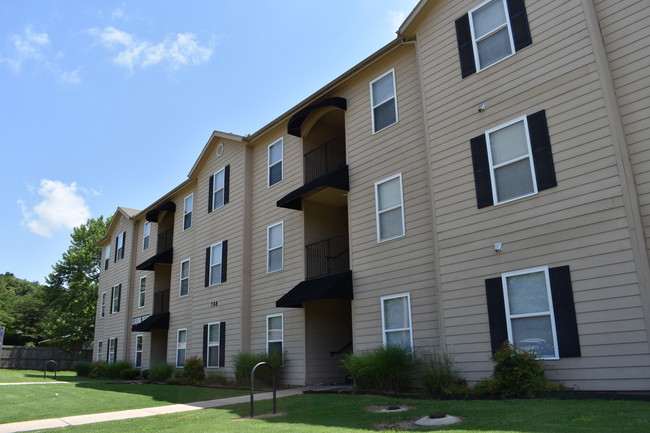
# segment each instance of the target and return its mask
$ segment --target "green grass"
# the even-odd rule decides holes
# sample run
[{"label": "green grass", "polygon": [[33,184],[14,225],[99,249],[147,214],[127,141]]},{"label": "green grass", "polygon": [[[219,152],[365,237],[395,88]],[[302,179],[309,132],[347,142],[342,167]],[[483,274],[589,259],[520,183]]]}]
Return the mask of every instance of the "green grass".
[{"label": "green grass", "polygon": [[[54,381],[54,372],[50,371],[46,372],[46,378],[43,377],[43,370],[24,370],[0,369],[0,383],[38,382],[50,382]],[[56,381],[88,381],[93,379],[78,377],[74,371],[59,371],[56,375]]]},{"label": "green grass", "polygon": [[[304,395],[278,399],[278,412],[284,414],[278,417],[238,420],[248,416],[249,408],[248,403],[221,408],[65,428],[58,430],[72,433],[83,432],[109,433],[114,432],[147,432],[166,433],[224,432],[241,433],[257,432],[272,433],[349,433],[375,431],[377,423],[416,419],[439,411],[467,418],[462,423],[432,430],[460,433],[591,433],[607,432],[628,433],[647,433],[650,427],[650,403],[635,401],[612,401],[590,400],[569,401],[539,400],[450,401],[390,399],[381,397],[353,395]],[[393,404],[409,405],[416,407],[406,412],[387,414],[366,412],[365,408],[374,405],[388,405]],[[271,401],[260,401],[255,404],[256,414],[271,413]]]}]

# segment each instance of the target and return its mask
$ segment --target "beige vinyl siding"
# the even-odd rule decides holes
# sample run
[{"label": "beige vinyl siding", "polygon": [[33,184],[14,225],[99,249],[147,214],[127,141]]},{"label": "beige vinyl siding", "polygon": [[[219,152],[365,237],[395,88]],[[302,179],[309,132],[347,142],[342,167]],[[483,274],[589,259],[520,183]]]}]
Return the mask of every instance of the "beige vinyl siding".
[{"label": "beige vinyl siding", "polygon": [[[634,260],[609,125],[580,2],[526,2],[533,44],[507,59],[465,79],[461,78],[453,21],[481,2],[461,2],[445,2],[424,21],[418,32],[426,99],[432,181],[447,349],[453,352],[461,370],[472,381],[491,374],[490,343],[484,280],[505,272],[545,265],[551,266],[570,265],[582,353],[582,357],[548,362],[558,379],[579,389],[634,389],[648,387],[647,383],[631,385],[631,377],[650,377],[648,352],[639,353],[639,344],[648,344],[644,326],[638,319],[642,314]],[[531,114],[542,109],[546,110],[558,186],[506,204],[477,209],[469,140],[488,129],[525,114]],[[648,371],[642,375],[609,359],[613,355],[630,358],[628,363]],[[618,324],[605,336],[593,330],[605,326],[612,321]],[[603,278],[602,267],[618,269],[616,278]],[[576,375],[573,371],[576,365],[592,370],[590,375]],[[618,377],[619,383],[596,380],[592,377]],[[503,250],[497,254],[492,250],[495,242],[503,242]],[[476,107],[484,102],[488,109],[480,114]],[[608,316],[597,314],[608,310]]]}]

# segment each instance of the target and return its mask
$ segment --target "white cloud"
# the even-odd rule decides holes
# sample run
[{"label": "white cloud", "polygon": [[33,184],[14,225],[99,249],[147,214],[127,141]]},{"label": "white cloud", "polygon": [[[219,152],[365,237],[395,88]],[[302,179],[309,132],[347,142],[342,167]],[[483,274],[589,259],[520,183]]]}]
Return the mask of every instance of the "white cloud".
[{"label": "white cloud", "polygon": [[43,48],[50,44],[48,33],[38,33],[33,31],[28,25],[24,30],[22,34],[15,34],[8,37],[11,53],[6,57],[0,57],[0,61],[9,65],[13,71],[17,73],[21,71],[23,63],[28,60],[39,60],[43,58]]},{"label": "white cloud", "polygon": [[138,67],[145,68],[166,62],[171,69],[178,69],[184,66],[198,65],[209,60],[213,52],[212,42],[207,46],[201,46],[197,40],[195,35],[191,33],[180,33],[157,44],[147,41],[139,40],[133,35],[110,26],[103,29],[91,29],[90,33],[96,36],[102,45],[109,49],[118,50],[112,62],[132,70]]},{"label": "white cloud", "polygon": [[74,182],[68,185],[60,181],[41,179],[38,191],[41,201],[30,209],[22,200],[17,201],[21,207],[23,218],[22,224],[29,228],[33,233],[46,237],[52,237],[54,232],[63,229],[71,229],[85,223],[92,216],[83,196],[84,191]]},{"label": "white cloud", "polygon": [[388,14],[388,19],[390,22],[392,31],[397,31],[406,18],[407,14],[403,11],[399,11],[389,10],[387,14]]},{"label": "white cloud", "polygon": [[60,82],[67,84],[78,84],[81,82],[80,67],[72,71],[63,71],[58,74],[58,78]]}]

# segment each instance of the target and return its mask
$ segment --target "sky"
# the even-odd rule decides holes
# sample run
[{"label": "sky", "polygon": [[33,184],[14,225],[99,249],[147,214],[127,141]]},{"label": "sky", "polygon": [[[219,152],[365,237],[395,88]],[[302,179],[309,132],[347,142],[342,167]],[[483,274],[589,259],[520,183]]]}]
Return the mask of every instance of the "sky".
[{"label": "sky", "polygon": [[254,133],[395,38],[395,31],[416,5],[418,0],[142,0],[134,1],[30,0],[0,0],[0,273],[10,272],[19,278],[42,283],[69,246],[71,231],[91,218],[113,215],[118,206],[143,209],[186,179],[190,169],[214,130],[244,135]]}]

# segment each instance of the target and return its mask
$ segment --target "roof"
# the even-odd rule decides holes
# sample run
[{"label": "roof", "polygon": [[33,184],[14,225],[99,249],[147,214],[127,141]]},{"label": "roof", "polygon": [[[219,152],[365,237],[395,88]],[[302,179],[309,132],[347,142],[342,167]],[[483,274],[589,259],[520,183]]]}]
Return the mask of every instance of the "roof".
[{"label": "roof", "polygon": [[123,216],[132,221],[137,215],[141,213],[141,211],[135,209],[118,206],[114,214],[110,224],[107,229],[104,237],[97,242],[98,245],[103,243],[110,237],[109,235],[117,224],[119,224],[118,220],[118,216],[122,215]]}]

